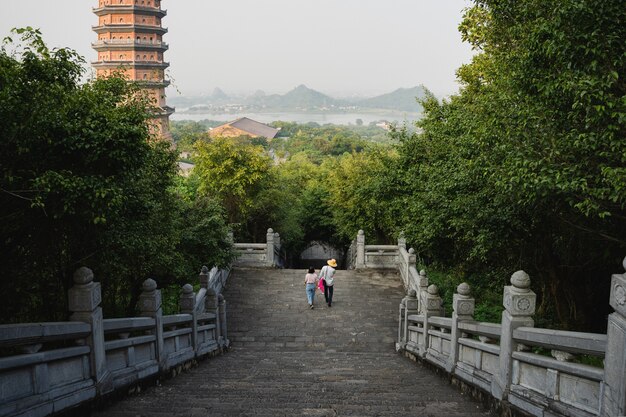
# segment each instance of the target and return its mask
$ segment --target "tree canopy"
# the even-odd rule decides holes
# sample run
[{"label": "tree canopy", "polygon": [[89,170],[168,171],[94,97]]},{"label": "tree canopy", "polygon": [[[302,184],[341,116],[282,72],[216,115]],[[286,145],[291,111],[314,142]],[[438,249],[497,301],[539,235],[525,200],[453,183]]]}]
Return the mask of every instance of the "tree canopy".
[{"label": "tree canopy", "polygon": [[[79,266],[88,265],[102,283],[105,309],[114,314],[133,311],[144,278],[154,277],[162,286],[183,281],[191,274],[197,274],[202,264],[223,263],[228,257],[227,231],[223,220],[214,219],[211,228],[189,229],[188,211],[201,210],[207,215],[221,213],[219,207],[193,204],[180,198],[176,185],[176,155],[167,144],[150,136],[147,121],[151,113],[149,104],[135,86],[120,78],[113,77],[80,84],[82,58],[69,49],[48,50],[37,30],[26,29],[16,31],[22,42],[5,41],[0,52],[0,204],[0,270],[4,320],[37,319],[62,319],[66,313],[66,291],[72,284],[71,275]],[[203,233],[204,243],[191,249],[190,236],[183,233]]]}]

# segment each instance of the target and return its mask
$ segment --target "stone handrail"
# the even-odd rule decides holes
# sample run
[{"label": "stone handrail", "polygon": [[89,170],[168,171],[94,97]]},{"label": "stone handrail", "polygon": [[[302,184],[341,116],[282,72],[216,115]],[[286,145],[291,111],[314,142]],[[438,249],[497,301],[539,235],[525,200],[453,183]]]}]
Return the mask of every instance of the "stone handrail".
[{"label": "stone handrail", "polygon": [[143,379],[166,373],[176,374],[192,360],[223,350],[229,346],[226,330],[226,304],[220,293],[229,271],[203,267],[200,277],[201,297],[196,297],[190,284],[184,286],[180,301],[181,314],[162,316],[161,295],[154,280],[149,279],[144,282],[139,302],[141,317],[103,319],[100,304],[100,284],[93,281],[93,273],[88,268],[81,268],[74,275],[75,286],[69,290],[69,305],[72,313],[70,322],[0,325],[0,344],[4,357],[0,358],[0,416],[43,416],[55,413],[131,385]]},{"label": "stone handrail", "polygon": [[[450,373],[452,377],[492,395],[496,400],[503,401],[532,415],[543,415],[548,411],[554,415],[607,416],[612,415],[603,411],[602,397],[605,373],[612,371],[599,367],[570,362],[580,354],[602,358],[607,354],[607,335],[533,328],[530,316],[534,310],[535,294],[526,287],[526,274],[519,272],[513,275],[511,286],[505,288],[505,304],[502,323],[481,323],[473,320],[474,299],[469,296],[469,285],[461,284],[454,295],[454,311],[452,317],[442,317],[438,292],[435,286],[429,286],[425,297],[419,302],[415,290],[411,289],[401,304],[400,328],[397,349],[412,357],[432,364]],[[550,352],[552,357],[546,356],[541,352]]]},{"label": "stone handrail", "polygon": [[397,245],[365,245],[365,236],[363,230],[359,230],[356,239],[352,244],[348,253],[347,264],[349,269],[356,269],[358,270],[366,268],[381,269],[393,269],[397,268],[399,254]]},{"label": "stone handrail", "polygon": [[[511,407],[536,416],[550,416],[609,417],[626,415],[626,274],[612,275],[610,305],[615,311],[609,316],[607,334],[598,334],[535,328],[532,317],[535,311],[536,295],[530,288],[530,277],[521,270],[511,276],[511,285],[505,287],[503,293],[503,311],[501,323],[483,323],[473,320],[475,300],[470,295],[469,285],[461,283],[453,297],[453,317],[444,317],[437,286],[429,285],[426,271],[417,272],[414,250],[408,249],[402,236],[398,242],[397,268],[408,294],[399,305],[397,350],[414,359],[429,363],[449,373],[452,378],[488,394],[503,407]],[[576,358],[583,354],[592,365],[577,363]],[[362,268],[369,267],[367,262],[363,262]],[[359,232],[365,249],[363,234]]]},{"label": "stone handrail", "polygon": [[266,237],[266,243],[234,243],[233,246],[238,256],[233,264],[237,266],[250,267],[275,268],[280,268],[284,267],[284,257],[282,253],[282,248],[280,240],[280,235],[269,228]]}]

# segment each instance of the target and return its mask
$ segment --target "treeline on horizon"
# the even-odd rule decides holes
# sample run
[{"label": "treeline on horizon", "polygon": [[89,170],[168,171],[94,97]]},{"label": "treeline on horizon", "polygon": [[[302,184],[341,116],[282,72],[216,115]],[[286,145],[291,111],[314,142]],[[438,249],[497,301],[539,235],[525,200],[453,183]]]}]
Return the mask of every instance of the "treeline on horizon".
[{"label": "treeline on horizon", "polygon": [[[306,126],[280,122],[281,136],[272,140],[211,138],[195,124],[172,124],[178,141],[192,150],[195,169],[188,179],[174,177],[164,183],[163,165],[145,176],[158,175],[162,193],[193,208],[200,200],[211,206],[220,227],[233,229],[238,239],[264,241],[268,226],[279,232],[292,255],[313,240],[322,240],[345,247],[363,228],[369,243],[395,243],[401,231],[449,304],[457,284],[468,281],[477,300],[476,319],[499,321],[502,289],[513,272],[522,268],[531,275],[532,289],[539,294],[537,324],[579,330],[604,331],[611,273],[621,272],[621,262],[626,253],[626,197],[625,82],[624,8],[619,0],[561,2],[554,0],[506,2],[477,0],[465,13],[460,28],[463,38],[478,51],[471,62],[457,70],[462,92],[442,102],[430,95],[421,102],[425,113],[414,132],[399,126],[387,139],[371,139],[366,131],[336,126]],[[79,190],[66,185],[75,197],[49,202],[38,195],[13,193],[38,199],[38,206],[3,191],[2,216],[16,212],[3,209],[6,202],[18,207],[22,216],[33,215],[46,227],[57,219],[46,214],[56,207],[70,208],[89,228],[108,237],[112,227],[121,242],[126,238],[122,225],[137,231],[134,242],[149,234],[149,212],[116,211],[107,216],[107,224],[97,223],[93,207],[78,205]],[[30,250],[26,245],[18,254],[3,225],[3,244],[15,257],[9,263],[21,279],[3,286],[6,295],[16,287],[45,289],[44,282],[28,287]],[[69,271],[82,262],[81,253],[66,255],[74,235],[63,235],[63,258],[52,256],[37,264],[49,274],[69,279]],[[100,251],[86,260],[102,259],[105,265],[118,255],[116,245],[89,249]],[[3,163],[3,190],[40,190],[25,176],[26,185],[5,184],[7,176]],[[129,193],[119,202],[108,193],[94,193],[98,207],[123,203]],[[141,270],[137,276],[107,274],[105,269],[100,279],[138,280],[153,270]],[[124,172],[120,190],[138,188],[129,172]],[[178,219],[189,227],[204,217],[201,209],[195,218]],[[78,156],[100,147],[95,138],[86,149],[75,149]],[[121,140],[127,130],[139,130],[131,122],[117,129]],[[168,254],[184,255],[186,248],[170,244]],[[20,236],[20,222],[12,222],[10,237]],[[89,167],[95,171],[107,166],[94,157]],[[74,90],[90,89],[114,79],[85,86],[70,85]],[[37,141],[38,153],[30,152],[30,158],[50,150]],[[23,152],[22,137],[9,150]],[[101,133],[97,139],[109,143],[108,136]],[[176,158],[163,148],[163,158]],[[172,274],[172,284],[184,275]],[[108,152],[123,144],[112,142]],[[160,149],[158,144],[148,142],[150,149]],[[129,255],[115,261],[133,261]],[[89,122],[78,130],[89,131]],[[44,242],[58,242],[51,235]],[[63,270],[57,264],[66,259]]]}]

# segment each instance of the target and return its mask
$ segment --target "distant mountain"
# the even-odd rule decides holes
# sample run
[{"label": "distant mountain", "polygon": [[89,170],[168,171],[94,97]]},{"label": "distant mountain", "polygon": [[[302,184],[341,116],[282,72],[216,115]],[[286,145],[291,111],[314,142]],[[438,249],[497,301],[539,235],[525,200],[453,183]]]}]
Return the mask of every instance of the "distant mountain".
[{"label": "distant mountain", "polygon": [[230,112],[233,108],[240,112],[243,108],[249,111],[343,111],[348,107],[352,110],[365,109],[379,109],[414,112],[419,112],[423,109],[416,101],[416,97],[424,97],[426,89],[422,86],[410,88],[401,88],[387,94],[365,99],[336,99],[320,92],[309,88],[304,85],[300,85],[283,95],[275,94],[268,95],[261,89],[246,97],[242,96],[229,95],[219,88],[215,88],[210,95],[181,97],[177,96],[168,99],[168,103],[179,108],[184,112],[186,108],[196,112],[212,109],[216,111]]},{"label": "distant mountain", "polygon": [[390,93],[358,101],[355,104],[361,107],[398,110],[414,112],[422,112],[422,106],[416,102],[416,98],[423,98],[425,95],[425,88],[421,86],[410,88],[400,88]]},{"label": "distant mountain", "polygon": [[231,99],[224,91],[217,87],[213,90],[213,91],[209,98],[210,102],[215,104],[222,103],[226,103],[230,101]]},{"label": "distant mountain", "polygon": [[316,107],[318,108],[335,106],[339,104],[339,101],[331,97],[317,91],[309,88],[304,85],[300,85],[282,96],[282,104],[286,107],[309,108]]},{"label": "distant mountain", "polygon": [[283,95],[274,94],[272,95],[265,95],[258,92],[247,98],[246,103],[254,105],[264,107],[283,109],[301,109],[299,110],[313,109],[330,108],[338,105],[340,101],[317,91],[309,88],[304,85],[300,85]]}]

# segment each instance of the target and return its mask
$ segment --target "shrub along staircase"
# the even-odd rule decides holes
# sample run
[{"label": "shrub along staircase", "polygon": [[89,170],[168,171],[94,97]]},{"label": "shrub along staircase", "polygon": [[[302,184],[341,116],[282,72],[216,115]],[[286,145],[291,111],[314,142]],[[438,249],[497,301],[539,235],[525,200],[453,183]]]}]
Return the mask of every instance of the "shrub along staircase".
[{"label": "shrub along staircase", "polygon": [[289,270],[236,268],[232,271],[224,296],[228,301],[228,322],[231,345],[228,353],[203,362],[177,378],[167,380],[135,396],[125,399],[93,415],[113,417],[160,416],[387,416],[490,416],[480,404],[466,397],[456,388],[427,368],[409,362],[395,351],[394,343],[397,329],[398,301],[404,295],[403,284],[394,271],[337,271],[332,309],[324,303],[323,295],[317,292],[315,310],[308,309],[304,287],[304,270]]}]

